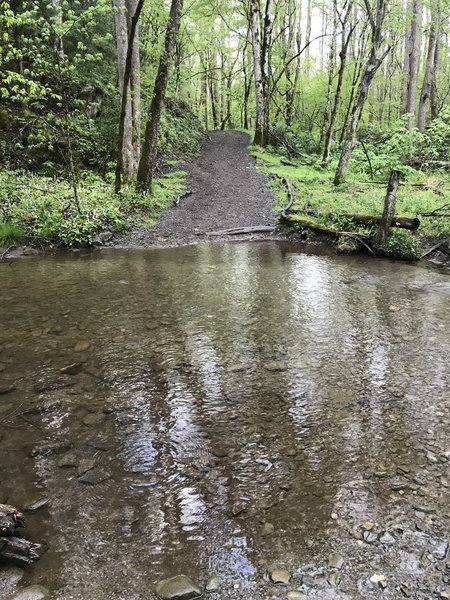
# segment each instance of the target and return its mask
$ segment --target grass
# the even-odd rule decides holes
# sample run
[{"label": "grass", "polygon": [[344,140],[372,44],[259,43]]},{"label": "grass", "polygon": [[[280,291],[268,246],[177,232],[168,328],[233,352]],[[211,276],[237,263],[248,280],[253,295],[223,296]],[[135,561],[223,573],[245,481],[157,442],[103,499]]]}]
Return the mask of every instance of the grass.
[{"label": "grass", "polygon": [[[387,178],[372,181],[366,174],[350,171],[345,184],[334,186],[333,181],[335,164],[331,164],[328,169],[322,169],[319,164],[290,166],[282,165],[283,156],[252,146],[250,150],[252,155],[256,157],[258,168],[266,174],[274,174],[288,179],[293,187],[295,200],[292,207],[295,210],[302,210],[306,204],[317,210],[316,220],[323,225],[358,232],[368,232],[367,228],[356,227],[352,221],[345,218],[346,214],[382,215]],[[419,213],[432,211],[450,202],[450,179],[446,173],[437,173],[413,172],[401,185],[397,200],[397,215],[408,217],[417,217]],[[418,234],[421,238],[436,239],[450,237],[450,218],[430,218],[418,216],[421,222]],[[281,210],[286,203],[286,188],[274,178],[270,184],[277,198],[277,209]]]},{"label": "grass", "polygon": [[15,242],[22,238],[29,243],[38,240],[43,243],[68,246],[85,246],[91,244],[97,232],[106,229],[116,232],[125,230],[137,223],[152,225],[163,210],[169,206],[175,196],[181,194],[185,188],[186,172],[179,170],[170,172],[154,181],[153,195],[144,195],[137,193],[133,186],[124,186],[119,195],[113,193],[113,174],[103,178],[91,173],[84,174],[80,179],[78,187],[81,215],[77,212],[73,199],[73,192],[69,182],[40,175],[0,170],[0,244]]}]

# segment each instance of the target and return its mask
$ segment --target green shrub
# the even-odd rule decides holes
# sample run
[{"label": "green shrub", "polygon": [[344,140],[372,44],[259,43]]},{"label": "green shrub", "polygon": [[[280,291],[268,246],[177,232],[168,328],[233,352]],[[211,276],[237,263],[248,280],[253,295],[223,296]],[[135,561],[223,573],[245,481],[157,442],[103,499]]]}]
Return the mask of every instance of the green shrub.
[{"label": "green shrub", "polygon": [[407,230],[401,229],[391,229],[384,248],[385,252],[389,256],[406,260],[415,260],[421,257],[421,247],[416,237]]},{"label": "green shrub", "polygon": [[23,236],[23,232],[21,228],[17,225],[0,220],[0,245],[9,244],[18,240]]}]

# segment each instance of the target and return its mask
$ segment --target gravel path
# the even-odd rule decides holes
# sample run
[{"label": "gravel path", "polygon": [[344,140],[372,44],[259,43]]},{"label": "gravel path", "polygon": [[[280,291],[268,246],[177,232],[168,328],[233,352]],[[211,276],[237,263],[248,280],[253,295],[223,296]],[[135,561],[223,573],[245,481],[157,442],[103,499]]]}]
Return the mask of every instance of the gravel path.
[{"label": "gravel path", "polygon": [[193,193],[181,200],[179,206],[174,206],[163,214],[154,228],[136,227],[128,234],[117,239],[116,246],[124,247],[173,246],[214,240],[237,239],[274,238],[273,234],[259,234],[232,236],[226,235],[210,237],[204,234],[209,232],[241,227],[274,225],[273,205],[275,198],[266,185],[266,177],[254,169],[255,161],[248,153],[249,136],[245,133],[229,131],[208,133],[203,143],[201,155],[188,166],[187,189]]}]

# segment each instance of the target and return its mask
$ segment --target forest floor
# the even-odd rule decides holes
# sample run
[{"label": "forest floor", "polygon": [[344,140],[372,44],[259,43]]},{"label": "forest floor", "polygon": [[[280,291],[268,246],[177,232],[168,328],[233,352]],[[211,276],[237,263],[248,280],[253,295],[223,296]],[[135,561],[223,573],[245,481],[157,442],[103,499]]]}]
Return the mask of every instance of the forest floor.
[{"label": "forest floor", "polygon": [[275,216],[273,209],[276,199],[272,191],[267,188],[267,177],[255,169],[255,158],[248,154],[249,137],[246,133],[233,131],[215,131],[208,134],[205,138],[200,156],[188,166],[187,189],[189,193],[180,198],[179,204],[175,204],[161,216],[155,227],[137,226],[125,234],[116,237],[114,245],[121,247],[175,246],[214,240],[221,241],[232,239],[281,239],[281,234],[269,232],[262,232],[234,235],[216,233],[235,228],[275,226]]}]

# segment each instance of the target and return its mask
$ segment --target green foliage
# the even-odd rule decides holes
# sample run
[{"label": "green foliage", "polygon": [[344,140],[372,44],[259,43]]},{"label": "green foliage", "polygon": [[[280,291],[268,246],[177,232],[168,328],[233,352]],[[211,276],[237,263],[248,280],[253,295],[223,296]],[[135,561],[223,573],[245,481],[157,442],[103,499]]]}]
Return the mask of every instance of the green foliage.
[{"label": "green foliage", "polygon": [[121,231],[138,222],[154,223],[159,213],[170,204],[174,195],[180,194],[184,190],[185,172],[176,171],[155,181],[154,196],[143,195],[136,192],[133,186],[125,186],[119,195],[113,194],[111,183],[114,174],[109,174],[105,179],[91,173],[83,176],[78,187],[82,215],[77,212],[73,199],[73,192],[68,182],[47,177],[10,171],[0,171],[0,206],[2,217],[0,224],[0,242],[4,242],[12,236],[16,239],[23,236],[31,241],[38,239],[45,243],[73,247],[91,245],[97,232],[106,229],[114,232]]},{"label": "green foliage", "polygon": [[204,134],[204,130],[199,120],[188,105],[181,101],[175,101],[170,99],[166,99],[165,106],[161,119],[160,132],[158,143],[158,153],[165,160],[168,156],[171,159],[190,158],[197,153]]},{"label": "green foliage", "polygon": [[22,229],[17,225],[0,220],[0,245],[6,245],[13,242],[17,242],[23,235]]},{"label": "green foliage", "polygon": [[399,229],[391,228],[387,239],[384,248],[385,253],[389,256],[406,260],[415,260],[421,257],[421,246],[417,239],[410,231]]}]

